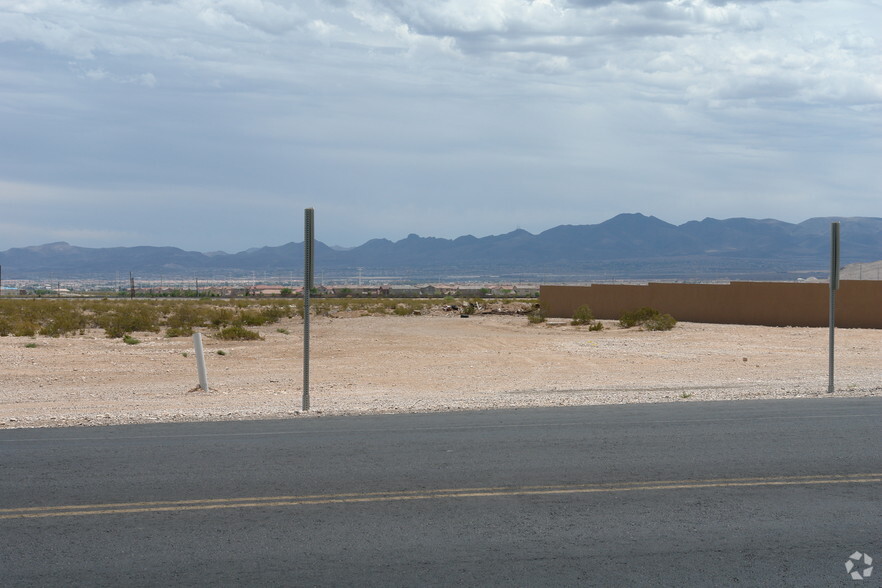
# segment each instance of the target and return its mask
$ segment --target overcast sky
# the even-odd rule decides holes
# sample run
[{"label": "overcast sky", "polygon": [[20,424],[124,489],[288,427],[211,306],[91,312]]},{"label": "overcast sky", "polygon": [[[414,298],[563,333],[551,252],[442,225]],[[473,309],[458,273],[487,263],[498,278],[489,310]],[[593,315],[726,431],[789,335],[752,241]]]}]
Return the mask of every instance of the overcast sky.
[{"label": "overcast sky", "polygon": [[882,216],[882,3],[875,0],[814,1],[496,0],[0,0],[0,250],[63,240],[82,247],[169,245],[197,251],[236,251],[303,240],[303,208],[316,208],[316,237],[330,245],[356,246],[371,238],[486,236],[522,228],[534,233],[562,224],[595,224],[623,212],[642,212],[676,224],[708,217],[775,218],[795,223],[816,216]]}]

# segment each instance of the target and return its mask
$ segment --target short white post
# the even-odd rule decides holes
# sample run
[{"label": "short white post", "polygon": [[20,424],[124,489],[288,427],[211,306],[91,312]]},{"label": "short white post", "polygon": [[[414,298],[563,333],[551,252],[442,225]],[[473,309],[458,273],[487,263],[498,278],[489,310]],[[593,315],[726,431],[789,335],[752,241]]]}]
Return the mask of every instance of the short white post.
[{"label": "short white post", "polygon": [[200,386],[205,392],[209,391],[207,380],[207,378],[201,333],[194,333],[193,338],[197,364],[198,375]]}]

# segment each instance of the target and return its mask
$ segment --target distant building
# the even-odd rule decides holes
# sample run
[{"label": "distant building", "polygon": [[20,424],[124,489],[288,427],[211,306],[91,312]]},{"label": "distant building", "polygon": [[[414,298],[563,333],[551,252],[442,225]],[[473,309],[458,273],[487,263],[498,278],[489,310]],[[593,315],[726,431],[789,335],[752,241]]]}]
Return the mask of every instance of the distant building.
[{"label": "distant building", "polygon": [[279,285],[254,285],[250,291],[251,295],[256,296],[280,296],[283,289],[291,290],[289,288]]},{"label": "distant building", "polygon": [[840,270],[840,280],[882,280],[882,261],[876,261],[867,263],[855,263],[847,265]]},{"label": "distant building", "polygon": [[387,285],[380,288],[382,295],[394,298],[401,297],[416,297],[422,294],[420,288],[412,285]]}]

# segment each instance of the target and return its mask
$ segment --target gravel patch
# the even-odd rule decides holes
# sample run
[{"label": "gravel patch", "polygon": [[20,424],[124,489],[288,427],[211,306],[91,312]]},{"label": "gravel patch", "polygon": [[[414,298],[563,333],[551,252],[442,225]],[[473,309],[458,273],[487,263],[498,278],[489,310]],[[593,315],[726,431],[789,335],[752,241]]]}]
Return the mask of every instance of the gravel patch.
[{"label": "gravel patch", "polygon": [[[258,329],[266,340],[249,342],[220,341],[205,333],[204,341],[210,393],[199,389],[192,339],[136,332],[140,345],[127,345],[98,331],[65,338],[0,338],[0,428],[299,417],[336,414],[419,412],[524,407],[775,398],[827,397],[827,329],[681,323],[667,333],[618,328],[614,321],[598,332],[564,323],[532,325],[523,316],[475,315],[464,321],[456,313],[437,316],[318,317],[312,321],[311,412],[300,413],[302,377],[302,323],[296,318]],[[836,396],[877,396],[882,394],[882,330],[838,329],[837,333]]]}]

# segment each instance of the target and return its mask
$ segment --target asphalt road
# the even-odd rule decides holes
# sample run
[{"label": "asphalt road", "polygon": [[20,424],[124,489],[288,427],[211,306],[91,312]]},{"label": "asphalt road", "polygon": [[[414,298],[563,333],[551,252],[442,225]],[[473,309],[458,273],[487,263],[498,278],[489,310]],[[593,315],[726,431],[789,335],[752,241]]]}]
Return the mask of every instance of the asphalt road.
[{"label": "asphalt road", "polygon": [[[170,585],[401,586],[447,585],[582,586],[771,586],[882,585],[882,567],[866,580],[852,580],[844,565],[852,552],[866,553],[882,563],[882,398],[660,404],[387,416],[296,418],[291,420],[0,431],[0,586],[166,586]],[[867,566],[862,559],[853,569],[863,573]]]}]

